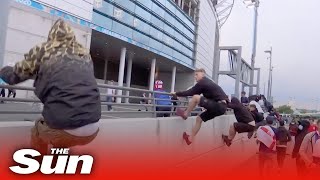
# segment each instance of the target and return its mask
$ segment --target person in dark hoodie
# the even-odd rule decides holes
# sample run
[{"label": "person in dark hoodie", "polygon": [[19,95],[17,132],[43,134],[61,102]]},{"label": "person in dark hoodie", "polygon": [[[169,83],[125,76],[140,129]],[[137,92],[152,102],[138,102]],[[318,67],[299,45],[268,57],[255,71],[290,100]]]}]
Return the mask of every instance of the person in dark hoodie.
[{"label": "person in dark hoodie", "polygon": [[283,164],[285,159],[287,148],[287,143],[291,141],[292,140],[290,132],[284,127],[285,123],[284,121],[281,121],[279,122],[280,126],[277,130],[276,138],[277,142],[277,147],[276,145],[277,153],[277,159],[279,170],[278,168],[279,173],[283,167]]},{"label": "person in dark hoodie", "polygon": [[255,128],[255,121],[249,110],[235,97],[232,97],[231,101],[228,105],[228,107],[234,110],[234,113],[237,120],[237,122],[233,123],[230,127],[229,132],[229,136],[222,135],[222,137],[227,146],[230,146],[232,141],[234,138],[237,132],[239,133],[243,133],[246,132],[251,133],[251,137]]},{"label": "person in dark hoodie", "polygon": [[0,70],[0,76],[7,84],[14,85],[30,79],[35,79],[34,84],[36,96],[40,99],[44,106],[42,114],[43,118],[36,121],[31,133],[31,144],[32,148],[38,150],[42,155],[47,153],[49,143],[56,148],[62,148],[71,147],[77,145],[84,145],[89,143],[97,136],[99,129],[98,122],[101,117],[101,106],[100,95],[94,75],[92,59],[87,49],[77,42],[75,35],[71,27],[60,18],[54,24],[49,33],[47,41],[32,48],[28,53],[24,55],[25,59],[15,64],[14,67],[5,67]]},{"label": "person in dark hoodie", "polygon": [[292,154],[292,158],[295,158],[296,160],[296,167],[299,178],[304,178],[307,172],[307,167],[305,163],[302,159],[299,154],[300,147],[302,143],[304,138],[308,133],[308,129],[310,125],[310,122],[306,120],[302,120],[298,122],[298,131],[296,136],[295,137],[295,141],[294,148]]}]

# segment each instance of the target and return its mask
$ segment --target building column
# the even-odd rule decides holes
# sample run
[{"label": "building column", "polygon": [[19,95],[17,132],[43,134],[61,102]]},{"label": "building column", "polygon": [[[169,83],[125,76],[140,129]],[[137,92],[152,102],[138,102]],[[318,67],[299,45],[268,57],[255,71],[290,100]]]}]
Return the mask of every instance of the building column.
[{"label": "building column", "polygon": [[176,66],[174,66],[172,70],[172,75],[171,88],[171,92],[175,92],[175,88],[176,74]]},{"label": "building column", "polygon": [[182,0],[181,2],[181,6],[180,6],[183,11],[184,3],[185,5],[185,0]]},{"label": "building column", "polygon": [[[118,81],[118,85],[119,87],[123,87],[124,73],[125,64],[126,52],[126,48],[122,48],[121,50],[120,63],[119,68]],[[117,97],[116,102],[117,103],[121,103],[121,99],[122,99],[121,97]],[[122,95],[122,90],[117,90],[117,95]]]},{"label": "building column", "polygon": [[[126,83],[126,87],[130,88],[131,84],[131,80],[132,68],[133,55],[130,55],[128,59],[127,66],[127,70]],[[130,91],[126,91],[126,96],[129,96],[130,95]],[[127,103],[129,103],[129,98],[126,98],[125,101]]]},{"label": "building column", "polygon": [[156,59],[154,59],[156,58],[152,59],[152,61],[150,73],[149,86],[149,90],[152,91],[153,91],[154,87],[155,74],[156,64]]},{"label": "building column", "polygon": [[181,1],[183,0],[178,0],[178,6],[181,7]]},{"label": "building column", "polygon": [[10,4],[11,0],[3,0],[1,1],[0,12],[0,68],[4,66],[5,65],[4,62],[5,51],[6,43],[6,39],[8,24],[8,19],[10,7]]},{"label": "building column", "polygon": [[107,73],[108,61],[109,60],[105,59],[104,73],[104,83],[107,84]]}]

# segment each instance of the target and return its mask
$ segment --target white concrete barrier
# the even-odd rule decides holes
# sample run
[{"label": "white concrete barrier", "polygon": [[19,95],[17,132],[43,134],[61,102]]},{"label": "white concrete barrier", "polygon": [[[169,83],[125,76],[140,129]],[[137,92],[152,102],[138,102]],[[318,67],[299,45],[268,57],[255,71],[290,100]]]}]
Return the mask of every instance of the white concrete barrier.
[{"label": "white concrete barrier", "polygon": [[[100,131],[96,139],[88,145],[71,148],[75,152],[92,152],[99,151],[98,156],[102,156],[115,167],[146,166],[160,160],[162,161],[157,164],[158,168],[178,168],[191,166],[197,163],[200,167],[204,159],[210,159],[213,163],[217,162],[221,163],[226,162],[225,169],[229,169],[242,163],[254,155],[256,151],[253,140],[248,140],[247,134],[243,134],[237,135],[231,147],[225,146],[220,135],[228,133],[229,125],[235,121],[234,115],[225,115],[204,123],[193,144],[189,146],[183,141],[182,136],[184,131],[190,132],[195,119],[194,116],[185,121],[180,118],[161,118],[153,119],[149,118],[143,119],[102,119],[100,122]],[[7,144],[1,148],[9,149],[9,144],[13,145],[11,148],[27,147],[30,142],[30,130],[33,125],[31,122],[0,122],[0,130],[1,144]]]}]

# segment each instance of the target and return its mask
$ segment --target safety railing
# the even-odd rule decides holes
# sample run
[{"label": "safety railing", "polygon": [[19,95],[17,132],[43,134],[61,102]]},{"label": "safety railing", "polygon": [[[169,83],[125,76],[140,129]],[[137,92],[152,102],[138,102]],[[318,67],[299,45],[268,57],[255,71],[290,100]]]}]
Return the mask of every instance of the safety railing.
[{"label": "safety railing", "polygon": [[[166,99],[156,98],[158,94],[171,95],[166,92],[152,91],[143,89],[127,87],[123,87],[111,85],[103,84],[98,84],[98,88],[101,90],[106,89],[110,89],[122,92],[120,93],[114,94],[100,93],[102,110],[102,115],[114,114],[113,115],[120,114],[118,115],[125,114],[147,114],[147,113],[153,117],[157,117],[166,115],[171,116],[175,114],[175,108],[187,108],[188,102],[189,102],[188,98],[181,98],[177,100],[171,99]],[[41,104],[40,100],[36,98],[12,98],[0,97],[0,101],[9,102],[16,102],[31,103],[33,107],[35,104]],[[38,110],[33,110],[29,111],[23,110],[24,111],[12,110],[6,110],[0,109],[0,114],[41,114],[42,110],[40,107]],[[4,85],[0,85],[0,89],[2,88],[7,89],[11,89],[27,91],[33,91],[36,89],[33,87],[17,86]],[[143,95],[141,94],[145,93],[149,96],[145,97],[134,95],[123,95],[128,93],[131,94],[134,92]],[[107,97],[118,99],[121,103],[107,101]],[[158,102],[161,101],[169,101],[171,105],[159,105]],[[199,110],[195,110],[191,113],[194,115],[202,112]],[[109,105],[116,108],[111,111],[107,110]],[[167,107],[171,110],[161,111],[161,107]],[[147,103],[140,103],[142,102],[149,102]],[[126,110],[119,110],[124,109]]]}]

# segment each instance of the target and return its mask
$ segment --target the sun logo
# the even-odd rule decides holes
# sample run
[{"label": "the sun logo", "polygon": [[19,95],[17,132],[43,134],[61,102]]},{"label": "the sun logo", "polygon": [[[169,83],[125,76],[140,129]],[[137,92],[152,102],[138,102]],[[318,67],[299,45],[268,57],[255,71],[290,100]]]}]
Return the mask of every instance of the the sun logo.
[{"label": "the sun logo", "polygon": [[[10,170],[18,174],[31,174],[37,172],[40,168],[40,172],[44,174],[75,174],[78,166],[79,161],[83,161],[80,174],[90,174],[92,169],[93,161],[93,157],[90,155],[69,155],[69,148],[63,148],[61,149],[57,148],[51,148],[51,155],[44,155],[41,164],[36,160],[32,158],[42,155],[38,151],[31,149],[22,149],[15,152],[13,156],[13,160],[21,165],[15,166],[10,166]],[[58,157],[54,168],[51,167],[54,155],[58,155]]]}]

